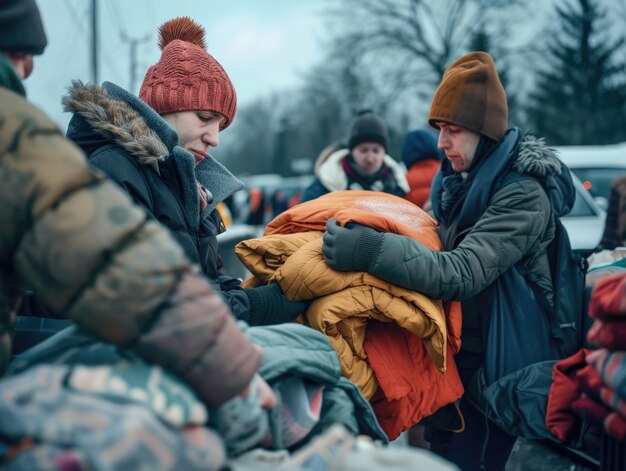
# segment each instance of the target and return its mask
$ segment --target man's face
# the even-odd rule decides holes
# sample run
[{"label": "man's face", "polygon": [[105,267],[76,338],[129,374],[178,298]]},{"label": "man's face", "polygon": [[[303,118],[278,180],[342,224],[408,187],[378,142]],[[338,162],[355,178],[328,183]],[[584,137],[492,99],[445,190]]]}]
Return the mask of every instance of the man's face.
[{"label": "man's face", "polygon": [[32,73],[34,65],[33,64],[33,54],[10,52],[6,52],[5,56],[11,64],[14,69],[21,80],[24,80]]},{"label": "man's face", "polygon": [[218,113],[213,111],[183,111],[163,115],[164,119],[175,128],[179,136],[179,145],[189,151],[194,155],[196,161],[196,165],[206,158],[210,147],[217,147],[219,144],[219,133],[225,121],[225,117]]},{"label": "man's face", "polygon": [[378,171],[381,168],[385,154],[385,150],[383,146],[377,143],[371,142],[364,142],[359,144],[352,149],[352,155],[362,174],[367,176],[372,175]]},{"label": "man's face", "polygon": [[454,172],[459,173],[468,171],[472,163],[479,141],[480,135],[463,127],[442,122],[437,123],[440,129],[438,143],[438,147],[443,150],[452,167]]}]

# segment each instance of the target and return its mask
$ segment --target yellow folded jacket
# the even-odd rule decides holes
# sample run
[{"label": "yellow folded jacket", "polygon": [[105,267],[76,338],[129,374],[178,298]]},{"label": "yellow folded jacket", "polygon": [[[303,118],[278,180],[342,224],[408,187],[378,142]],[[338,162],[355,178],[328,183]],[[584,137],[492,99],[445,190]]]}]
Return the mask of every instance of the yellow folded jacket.
[{"label": "yellow folded jacket", "polygon": [[306,323],[327,336],[338,355],[345,375],[358,387],[366,398],[371,398],[379,386],[368,362],[363,346],[368,320],[373,319],[383,322],[394,322],[423,339],[426,350],[436,367],[443,373],[446,368],[446,351],[447,329],[443,303],[416,292],[395,286],[363,272],[338,272],[328,267],[322,255],[322,232],[311,231],[291,234],[270,235],[241,242],[236,247],[236,254],[256,279],[246,281],[247,286],[277,282],[286,297],[296,300],[313,300],[306,314]]}]

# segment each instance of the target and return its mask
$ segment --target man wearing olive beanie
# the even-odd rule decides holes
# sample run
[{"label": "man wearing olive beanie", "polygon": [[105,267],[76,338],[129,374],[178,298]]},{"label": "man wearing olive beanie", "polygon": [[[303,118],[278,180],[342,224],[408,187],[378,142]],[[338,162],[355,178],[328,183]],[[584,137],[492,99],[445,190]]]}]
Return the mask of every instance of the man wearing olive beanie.
[{"label": "man wearing olive beanie", "polygon": [[[453,434],[429,429],[432,449],[458,464],[464,470],[503,470],[516,439],[487,418],[475,405],[483,403],[481,386],[495,380],[493,371],[487,369],[487,339],[505,343],[512,349],[524,342],[535,356],[530,363],[556,358],[551,341],[537,332],[530,333],[518,332],[520,338],[504,339],[488,331],[493,312],[504,312],[510,315],[546,315],[538,296],[552,303],[554,294],[546,248],[554,236],[556,218],[568,213],[574,202],[574,190],[569,172],[542,140],[523,133],[517,128],[508,128],[506,95],[491,56],[484,52],[472,52],[463,56],[449,66],[434,94],[428,122],[439,131],[438,146],[446,156],[433,182],[431,194],[432,204],[444,250],[434,251],[409,238],[358,225],[339,227],[334,220],[328,221],[323,248],[324,258],[332,268],[342,271],[365,271],[384,280],[437,299],[462,301],[463,324],[461,352],[455,357],[466,392],[460,403],[460,409],[465,419],[465,431]],[[532,292],[530,279],[540,294],[526,300],[531,309],[519,314],[517,294]],[[507,288],[516,295],[514,300],[501,298]]]}]

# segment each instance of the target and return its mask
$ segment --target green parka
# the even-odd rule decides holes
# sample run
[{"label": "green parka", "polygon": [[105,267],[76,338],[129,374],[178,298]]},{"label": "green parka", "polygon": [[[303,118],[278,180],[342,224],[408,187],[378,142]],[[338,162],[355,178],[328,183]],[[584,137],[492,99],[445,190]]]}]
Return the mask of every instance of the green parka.
[{"label": "green parka", "polygon": [[[518,130],[510,130],[498,147],[481,165],[472,185],[463,206],[470,211],[478,211],[481,206],[474,196],[483,188],[489,196],[485,203],[484,212],[474,215],[475,221],[466,227],[458,220],[440,222],[439,232],[446,251],[434,251],[408,238],[388,233],[384,234],[380,251],[370,266],[370,273],[398,285],[421,292],[433,298],[463,301],[463,341],[461,350],[479,353],[483,352],[485,336],[489,320],[481,310],[477,296],[507,270],[520,261],[528,272],[533,275],[551,303],[553,298],[552,283],[546,249],[555,233],[555,218],[569,212],[573,203],[574,191],[569,170],[541,140],[528,135],[520,136]],[[488,179],[490,166],[498,166],[499,159],[507,159],[510,165],[494,179]],[[498,188],[500,182],[510,171],[535,178],[517,180]],[[441,191],[440,178],[433,183],[433,196]],[[549,179],[549,196],[543,187]]]}]

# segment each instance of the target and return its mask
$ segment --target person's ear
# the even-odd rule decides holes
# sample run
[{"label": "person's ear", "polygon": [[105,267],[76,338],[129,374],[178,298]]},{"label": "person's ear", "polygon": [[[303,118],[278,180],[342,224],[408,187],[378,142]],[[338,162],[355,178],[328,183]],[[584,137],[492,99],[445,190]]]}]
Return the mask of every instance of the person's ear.
[{"label": "person's ear", "polygon": [[33,54],[24,53],[8,52],[4,54],[10,63],[21,80],[25,80],[32,73],[34,65],[33,64]]}]

